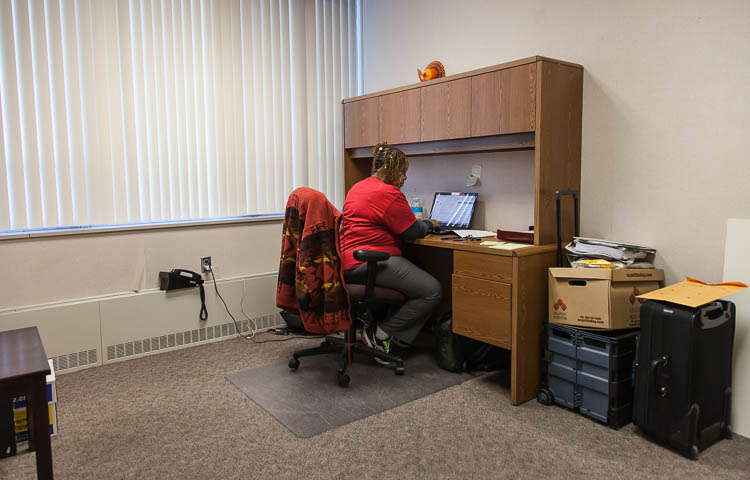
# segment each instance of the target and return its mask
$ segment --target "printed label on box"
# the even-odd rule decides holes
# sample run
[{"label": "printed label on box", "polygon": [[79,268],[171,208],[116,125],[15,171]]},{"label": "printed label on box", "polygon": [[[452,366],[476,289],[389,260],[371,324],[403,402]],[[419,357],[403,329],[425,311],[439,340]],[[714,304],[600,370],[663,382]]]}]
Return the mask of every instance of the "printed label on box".
[{"label": "printed label on box", "polygon": [[[23,408],[15,409],[13,413],[16,441],[16,443],[21,443],[29,441],[28,422],[28,415],[25,406]],[[57,425],[56,404],[48,403],[48,410],[50,434],[52,436],[57,435]]]}]

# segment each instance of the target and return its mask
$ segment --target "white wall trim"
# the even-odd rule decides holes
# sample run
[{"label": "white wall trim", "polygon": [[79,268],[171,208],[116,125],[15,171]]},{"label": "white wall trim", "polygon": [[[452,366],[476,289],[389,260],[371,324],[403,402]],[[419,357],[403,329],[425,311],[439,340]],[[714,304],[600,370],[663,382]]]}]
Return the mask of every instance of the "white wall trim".
[{"label": "white wall trim", "polygon": [[0,241],[7,240],[16,240],[30,238],[35,238],[110,233],[123,233],[136,231],[181,228],[210,227],[224,225],[283,221],[284,214],[269,214],[267,215],[260,215],[229,217],[206,219],[184,220],[168,222],[158,222],[112,225],[44,229],[25,231],[18,231],[0,232]]},{"label": "white wall trim", "polygon": [[[149,288],[136,291],[132,291],[98,296],[85,297],[73,300],[45,303],[5,309],[0,309],[0,315],[15,313],[29,312],[41,309],[74,305],[83,303],[103,301],[118,298],[133,296],[159,291],[159,288]],[[276,276],[278,272],[263,272],[261,273],[221,278],[216,279],[217,284],[221,285],[223,283],[241,280],[248,280],[272,276]],[[207,288],[213,285],[213,280],[205,279],[204,288]]]},{"label": "white wall trim", "polygon": [[270,272],[217,280],[216,284],[234,319],[229,316],[210,281],[204,284],[208,320],[199,320],[200,304],[197,288],[163,292],[158,289],[41,305],[0,312],[0,331],[33,326],[38,328],[48,357],[52,359],[56,371],[64,373],[196,345],[232,338],[239,332],[244,334],[284,325],[275,304],[276,272]]}]

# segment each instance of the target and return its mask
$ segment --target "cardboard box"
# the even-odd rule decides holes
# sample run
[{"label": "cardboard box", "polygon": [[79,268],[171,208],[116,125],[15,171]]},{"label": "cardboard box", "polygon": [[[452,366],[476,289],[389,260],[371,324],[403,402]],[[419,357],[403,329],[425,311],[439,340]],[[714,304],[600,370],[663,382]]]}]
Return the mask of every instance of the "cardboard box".
[{"label": "cardboard box", "polygon": [[[28,442],[29,438],[28,425],[28,418],[25,400],[25,398],[22,403],[24,405],[20,408],[15,408],[16,402],[14,402],[14,408],[13,412],[15,429],[16,443],[21,444]],[[49,424],[50,430],[50,435],[53,436],[57,434],[58,428],[56,407],[56,403],[48,403]]]},{"label": "cardboard box", "polygon": [[[27,405],[25,396],[20,396],[12,398],[14,426],[16,437],[16,443],[21,444],[28,441],[28,422]],[[50,427],[50,435],[57,435],[57,419],[56,404],[57,400],[56,381],[52,360],[48,360],[50,368],[50,374],[46,376],[46,386]]]},{"label": "cardboard box", "polygon": [[50,374],[46,376],[47,390],[48,403],[57,403],[56,378],[52,360],[48,358],[48,362],[50,370]]},{"label": "cardboard box", "polygon": [[664,279],[664,271],[659,269],[610,269],[588,268],[549,268],[549,322],[582,328],[608,330],[635,328],[640,327],[640,300],[637,296],[660,288]]}]

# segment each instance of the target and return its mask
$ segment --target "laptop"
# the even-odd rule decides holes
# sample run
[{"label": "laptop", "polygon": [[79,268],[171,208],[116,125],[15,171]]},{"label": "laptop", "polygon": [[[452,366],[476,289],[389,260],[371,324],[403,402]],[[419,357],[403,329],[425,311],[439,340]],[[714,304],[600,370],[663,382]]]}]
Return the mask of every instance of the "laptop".
[{"label": "laptop", "polygon": [[436,192],[434,198],[429,218],[435,220],[439,223],[440,227],[438,231],[432,232],[439,234],[448,233],[455,230],[468,229],[473,216],[478,195],[477,193],[452,192]]}]

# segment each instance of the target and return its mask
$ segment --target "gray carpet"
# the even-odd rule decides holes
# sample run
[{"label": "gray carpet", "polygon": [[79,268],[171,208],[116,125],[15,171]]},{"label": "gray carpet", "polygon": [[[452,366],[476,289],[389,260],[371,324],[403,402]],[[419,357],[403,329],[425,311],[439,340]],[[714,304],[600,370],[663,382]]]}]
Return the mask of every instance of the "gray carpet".
[{"label": "gray carpet", "polygon": [[[556,406],[542,406],[534,400],[515,407],[509,403],[509,374],[507,370],[476,378],[306,439],[297,437],[225,379],[225,373],[287,359],[293,350],[315,345],[320,340],[294,340],[286,342],[257,344],[234,338],[57,376],[59,434],[51,439],[55,479],[181,480],[192,479],[367,479],[528,478],[532,479],[585,478],[675,478],[750,479],[750,440],[738,436],[733,440],[723,440],[701,453],[698,461],[691,461],[642,437],[631,424],[615,431],[588,418]],[[36,479],[34,453],[24,453],[18,456],[0,460],[0,480]],[[259,339],[277,339],[276,335],[262,334]]]},{"label": "gray carpet", "polygon": [[226,378],[252,400],[267,411],[298,437],[306,438],[386,410],[460,383],[474,377],[465,373],[452,373],[439,368],[430,353],[423,352],[416,355],[404,355],[406,373],[403,377],[395,375],[393,370],[379,365],[372,361],[354,362],[348,370],[351,380],[349,387],[343,388],[336,382],[338,355],[325,355],[300,358],[301,365],[297,371],[290,370],[286,359],[261,366],[227,374]]}]

